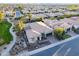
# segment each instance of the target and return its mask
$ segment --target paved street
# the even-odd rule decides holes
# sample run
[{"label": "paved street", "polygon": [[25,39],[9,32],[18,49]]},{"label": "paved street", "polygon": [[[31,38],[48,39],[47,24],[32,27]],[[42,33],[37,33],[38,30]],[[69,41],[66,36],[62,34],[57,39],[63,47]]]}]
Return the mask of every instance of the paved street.
[{"label": "paved street", "polygon": [[[79,48],[79,36],[75,36],[74,40],[73,38],[70,40],[63,43],[59,44],[54,47],[52,47],[42,51],[32,55],[35,56],[35,55],[38,56],[79,56],[79,50],[78,52]],[[52,44],[52,46],[53,46],[53,45]]]},{"label": "paved street", "polygon": [[[74,40],[68,42],[63,44],[61,44],[61,49],[59,48],[53,55],[57,55],[57,56],[79,56],[79,51],[78,51],[79,50],[79,46],[78,45],[79,45],[79,37]],[[63,45],[65,45],[63,46]],[[59,49],[60,49],[60,50]],[[59,50],[59,51],[58,51]]]}]

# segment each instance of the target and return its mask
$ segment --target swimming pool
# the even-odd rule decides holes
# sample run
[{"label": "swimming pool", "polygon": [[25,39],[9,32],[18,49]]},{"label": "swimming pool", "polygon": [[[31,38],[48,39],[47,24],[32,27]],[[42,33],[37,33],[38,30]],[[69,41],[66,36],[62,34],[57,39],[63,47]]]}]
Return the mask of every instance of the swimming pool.
[{"label": "swimming pool", "polygon": [[17,15],[15,17],[17,18],[22,16],[22,15],[20,11],[16,11],[15,15]]}]

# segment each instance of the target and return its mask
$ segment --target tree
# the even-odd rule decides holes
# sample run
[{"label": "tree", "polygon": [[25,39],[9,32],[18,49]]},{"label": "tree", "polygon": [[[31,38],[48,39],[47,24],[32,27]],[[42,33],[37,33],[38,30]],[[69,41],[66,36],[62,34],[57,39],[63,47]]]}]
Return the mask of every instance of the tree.
[{"label": "tree", "polygon": [[69,18],[73,16],[72,14],[66,14],[65,12],[64,17]]},{"label": "tree", "polygon": [[12,10],[16,11],[17,10],[21,12],[22,13],[23,13],[22,10],[24,9],[24,5],[22,4],[16,4],[16,7]]},{"label": "tree", "polygon": [[16,26],[16,27],[18,31],[22,31],[24,29],[25,25],[23,21],[24,20],[19,20]]},{"label": "tree", "polygon": [[43,21],[43,17],[40,17],[40,20]]},{"label": "tree", "polygon": [[30,12],[28,13],[29,21],[32,19],[32,14]]},{"label": "tree", "polygon": [[54,31],[54,36],[60,40],[63,39],[64,32],[64,28],[56,28]]},{"label": "tree", "polygon": [[24,4],[17,4],[18,7],[24,8]]},{"label": "tree", "polygon": [[0,13],[0,23],[4,20],[4,16],[5,16],[3,12],[1,10]]},{"label": "tree", "polygon": [[42,21],[43,21],[44,18],[42,17],[37,17],[37,20]]}]

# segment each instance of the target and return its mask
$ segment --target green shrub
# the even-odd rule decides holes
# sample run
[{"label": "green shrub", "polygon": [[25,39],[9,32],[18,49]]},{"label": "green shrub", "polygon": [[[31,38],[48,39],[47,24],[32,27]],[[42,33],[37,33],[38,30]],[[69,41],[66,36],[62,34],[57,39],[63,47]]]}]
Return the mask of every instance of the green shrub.
[{"label": "green shrub", "polygon": [[72,36],[69,35],[67,34],[64,34],[63,37],[63,39],[66,39]]}]

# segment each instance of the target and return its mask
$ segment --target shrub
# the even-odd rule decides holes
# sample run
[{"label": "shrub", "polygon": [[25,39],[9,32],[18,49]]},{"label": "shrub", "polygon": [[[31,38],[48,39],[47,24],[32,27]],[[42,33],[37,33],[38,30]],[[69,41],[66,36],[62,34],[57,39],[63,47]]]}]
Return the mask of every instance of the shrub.
[{"label": "shrub", "polygon": [[63,39],[66,39],[72,36],[69,35],[67,34],[64,34],[63,37]]}]

